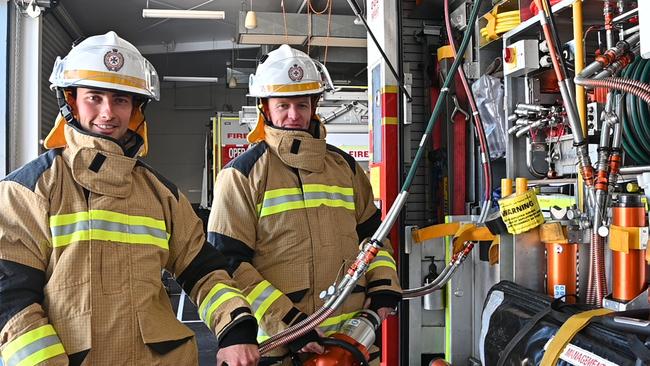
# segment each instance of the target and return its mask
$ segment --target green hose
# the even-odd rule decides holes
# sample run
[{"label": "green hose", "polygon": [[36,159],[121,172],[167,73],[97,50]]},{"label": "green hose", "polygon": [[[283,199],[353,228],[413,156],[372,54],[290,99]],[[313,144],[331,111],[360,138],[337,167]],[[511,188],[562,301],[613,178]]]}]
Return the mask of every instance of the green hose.
[{"label": "green hose", "polygon": [[[646,164],[650,163],[650,150],[643,141],[650,141],[650,126],[647,125],[650,121],[650,114],[648,111],[648,105],[639,98],[631,94],[626,94],[624,104],[626,112],[622,115],[623,131],[623,147],[628,156],[638,164]],[[625,70],[623,77],[628,79],[649,81],[650,77],[650,62],[638,57]]]},{"label": "green hose", "polygon": [[[633,108],[632,113],[632,120],[636,139],[641,138],[641,141],[650,141],[650,133],[646,121],[648,121],[647,117],[648,113],[647,108],[647,104],[635,96],[635,97],[631,99]],[[647,78],[647,74],[645,70],[649,70],[648,66],[650,65],[647,60],[643,60],[638,66],[634,73],[633,80],[643,80],[644,74]],[[650,148],[647,147],[647,144],[642,144],[640,145],[646,154],[650,154]]]}]

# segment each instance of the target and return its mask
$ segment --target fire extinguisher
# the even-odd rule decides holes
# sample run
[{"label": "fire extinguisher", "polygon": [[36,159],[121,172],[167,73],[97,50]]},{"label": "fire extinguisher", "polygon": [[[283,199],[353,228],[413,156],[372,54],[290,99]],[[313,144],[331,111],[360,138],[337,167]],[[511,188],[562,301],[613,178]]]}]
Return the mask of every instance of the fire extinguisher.
[{"label": "fire extinguisher", "polygon": [[313,356],[304,362],[303,365],[308,366],[333,366],[337,365],[346,366],[353,366],[368,365],[369,355],[369,349],[375,340],[375,332],[380,324],[380,318],[376,313],[368,309],[363,309],[354,317],[346,321],[339,332],[325,338],[321,339],[320,343],[325,346],[325,350],[322,354]]}]

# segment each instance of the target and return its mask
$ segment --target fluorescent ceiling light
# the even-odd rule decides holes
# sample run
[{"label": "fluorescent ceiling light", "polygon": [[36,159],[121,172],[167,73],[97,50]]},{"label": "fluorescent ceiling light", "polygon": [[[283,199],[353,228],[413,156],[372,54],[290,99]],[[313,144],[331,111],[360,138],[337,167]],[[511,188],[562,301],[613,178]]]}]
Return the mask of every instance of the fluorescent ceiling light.
[{"label": "fluorescent ceiling light", "polygon": [[258,34],[248,33],[250,34],[241,33],[239,39],[240,44],[280,44],[299,45],[304,45],[307,37],[303,35],[298,36],[294,35],[285,36],[284,34],[280,35],[266,34]]},{"label": "fluorescent ceiling light", "polygon": [[364,48],[367,46],[367,42],[366,38],[354,38],[334,37],[312,36],[310,40],[310,45],[315,46],[345,47],[351,47]]},{"label": "fluorescent ceiling light", "polygon": [[219,77],[201,77],[179,76],[164,76],[163,81],[185,82],[200,82],[217,83],[219,79],[217,78]]},{"label": "fluorescent ceiling light", "polygon": [[225,11],[215,11],[193,10],[167,9],[152,9],[144,8],[142,14],[143,18],[168,18],[191,19],[225,19]]}]

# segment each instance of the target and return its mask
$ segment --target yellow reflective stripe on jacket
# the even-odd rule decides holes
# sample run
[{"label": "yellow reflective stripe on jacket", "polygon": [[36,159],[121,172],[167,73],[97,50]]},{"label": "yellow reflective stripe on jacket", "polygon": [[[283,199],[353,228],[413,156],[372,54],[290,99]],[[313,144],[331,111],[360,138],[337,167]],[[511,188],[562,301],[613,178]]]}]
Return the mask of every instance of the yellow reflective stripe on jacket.
[{"label": "yellow reflective stripe on jacket", "polygon": [[285,188],[266,191],[264,197],[262,204],[257,206],[260,217],[267,216],[291,210],[317,207],[323,205],[331,207],[342,207],[351,210],[355,210],[354,197],[354,192],[352,188],[349,188],[319,184],[306,184],[301,188]]},{"label": "yellow reflective stripe on jacket", "polygon": [[342,314],[337,316],[328,318],[319,325],[320,330],[327,336],[328,336],[339,331],[344,322],[356,316],[358,312],[354,311],[356,312]]},{"label": "yellow reflective stripe on jacket", "polygon": [[395,261],[392,256],[388,252],[384,250],[380,250],[377,255],[370,264],[367,270],[367,273],[373,270],[378,267],[387,267],[391,268],[396,271],[396,265]]},{"label": "yellow reflective stripe on jacket", "polygon": [[78,241],[87,240],[101,240],[114,241],[129,244],[149,244],[168,249],[169,235],[166,231],[165,221],[143,216],[134,216],[103,210],[90,210],[90,211],[70,214],[56,215],[50,217],[50,227],[52,235],[52,243],[54,247],[62,247]]},{"label": "yellow reflective stripe on jacket", "polygon": [[255,317],[260,324],[264,315],[275,300],[282,296],[282,292],[273,287],[269,281],[264,280],[256,285],[256,286],[246,297],[250,305]]},{"label": "yellow reflective stripe on jacket", "polygon": [[212,327],[212,316],[221,304],[233,298],[238,297],[245,299],[242,293],[237,289],[224,284],[218,283],[210,290],[199,306],[199,315],[202,321],[207,324],[208,327]]},{"label": "yellow reflective stripe on jacket", "polygon": [[258,326],[257,340],[259,344],[271,338],[262,328]]},{"label": "yellow reflective stripe on jacket", "polygon": [[2,352],[2,359],[5,366],[32,366],[65,353],[64,348],[52,325],[47,324],[26,333],[9,342]]}]

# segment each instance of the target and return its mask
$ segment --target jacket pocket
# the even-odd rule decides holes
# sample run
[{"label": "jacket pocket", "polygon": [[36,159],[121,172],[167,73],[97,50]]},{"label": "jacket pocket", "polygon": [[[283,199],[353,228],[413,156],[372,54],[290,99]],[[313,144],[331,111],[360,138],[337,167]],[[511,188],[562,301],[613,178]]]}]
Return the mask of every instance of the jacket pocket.
[{"label": "jacket pocket", "polygon": [[174,318],[172,314],[165,311],[139,311],[137,315],[139,328],[143,341],[146,346],[145,352],[140,357],[139,364],[158,365],[194,365],[198,364],[198,352],[195,339],[194,332]]},{"label": "jacket pocket", "polygon": [[125,291],[129,288],[128,284],[131,268],[131,262],[128,245],[118,244],[110,242],[101,242],[101,281],[104,294],[116,294]]}]

